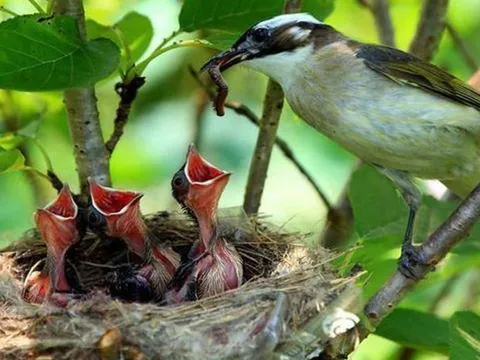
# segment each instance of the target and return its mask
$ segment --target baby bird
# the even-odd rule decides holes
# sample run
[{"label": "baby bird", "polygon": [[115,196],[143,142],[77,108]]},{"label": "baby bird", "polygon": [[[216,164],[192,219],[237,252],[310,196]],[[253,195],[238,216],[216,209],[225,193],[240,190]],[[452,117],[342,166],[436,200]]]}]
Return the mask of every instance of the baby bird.
[{"label": "baby bird", "polygon": [[237,287],[241,285],[243,276],[243,269],[242,260],[234,246],[217,235],[217,208],[220,197],[229,179],[230,173],[219,169],[208,162],[199,155],[192,144],[189,148],[186,163],[174,176],[172,180],[172,191],[175,198],[198,223],[199,231],[199,239],[193,246],[189,256],[189,261],[183,264],[177,272],[166,295],[166,303],[173,304],[215,295]]},{"label": "baby bird", "polygon": [[23,291],[23,297],[28,301],[34,303],[42,303],[49,298],[52,302],[60,306],[66,306],[69,298],[65,293],[70,292],[71,287],[67,280],[65,273],[65,255],[70,246],[78,242],[81,238],[78,223],[78,208],[67,185],[65,184],[55,200],[35,213],[35,223],[42,239],[47,244],[47,264],[43,272],[36,271],[32,272],[25,281],[25,285]]},{"label": "baby bird", "polygon": [[[169,246],[154,245],[153,236],[147,227],[141,215],[139,202],[143,194],[132,191],[117,190],[99,185],[93,179],[89,179],[91,203],[88,215],[88,222],[90,227],[98,232],[102,232],[111,237],[122,238],[132,252],[136,254],[141,260],[143,267],[134,273],[137,278],[138,284],[143,286],[144,278],[150,284],[153,298],[160,299],[180,264],[180,256]],[[129,278],[129,283],[135,279]]]}]

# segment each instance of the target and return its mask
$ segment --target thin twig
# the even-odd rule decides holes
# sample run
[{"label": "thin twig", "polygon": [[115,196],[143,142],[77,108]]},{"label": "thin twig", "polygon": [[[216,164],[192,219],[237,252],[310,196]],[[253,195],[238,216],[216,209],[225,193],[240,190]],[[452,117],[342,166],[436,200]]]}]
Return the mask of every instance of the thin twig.
[{"label": "thin twig", "polygon": [[367,304],[364,311],[366,315],[374,326],[378,324],[382,319],[392,311],[395,307],[416,284],[426,275],[443,259],[454,246],[467,237],[470,230],[474,225],[480,215],[480,184],[472,192],[440,227],[432,233],[424,243],[418,247],[417,252],[418,257],[425,265],[419,263],[414,266],[414,271],[419,276],[415,279],[407,278],[398,270],[392,277],[377,293]]},{"label": "thin twig", "polygon": [[381,43],[385,45],[395,47],[395,42],[394,29],[392,23],[389,10],[389,0],[373,0],[370,7],[369,7],[374,17],[379,37]]},{"label": "thin twig", "polygon": [[[99,120],[99,115],[97,105],[97,101],[94,88],[73,89],[69,89],[64,92],[64,101],[67,109],[68,117],[68,122],[74,148],[74,153],[82,197],[85,198],[88,196],[88,186],[87,177],[92,177],[99,183],[106,186],[111,186],[109,167],[109,157],[105,147]],[[77,24],[80,36],[84,40],[86,40],[85,18],[82,0],[56,0],[54,7],[55,14],[64,14],[74,16],[77,20]]]},{"label": "thin twig", "polygon": [[128,120],[132,104],[136,98],[138,91],[145,83],[145,77],[134,76],[129,82],[124,81],[115,85],[115,90],[119,96],[120,100],[116,112],[116,117],[114,121],[114,129],[109,139],[105,144],[105,147],[110,157],[124,132],[124,128]]},{"label": "thin twig", "polygon": [[14,16],[19,16],[19,14],[15,13],[16,12],[10,10],[3,6],[0,6],[0,11],[1,11],[7,14]]},{"label": "thin twig", "polygon": [[[277,145],[287,159],[289,159],[302,175],[304,176],[314,189],[328,210],[332,209],[332,205],[330,201],[315,182],[313,178],[304,166],[300,162],[287,142],[278,136],[275,137],[275,145]],[[232,110],[239,115],[243,116],[249,120],[253,125],[259,126],[260,121],[257,115],[247,106],[240,102],[227,100],[225,103],[225,107]],[[198,73],[192,67],[188,67],[192,76],[204,91],[210,100],[214,100],[215,96],[214,91],[201,81]]]},{"label": "thin twig", "polygon": [[466,46],[466,45],[456,30],[452,25],[451,23],[447,22],[446,25],[446,30],[447,30],[456,46],[461,53],[466,62],[473,72],[474,71],[475,71],[479,68],[479,64],[474,57],[469,51]]},{"label": "thin twig", "polygon": [[449,0],[424,0],[424,3],[420,19],[415,36],[410,47],[410,52],[419,57],[426,60],[430,60],[436,51],[440,42],[441,36],[446,24],[446,16]]},{"label": "thin twig", "polygon": [[46,14],[46,13],[38,3],[34,0],[28,0],[33,7],[41,14]]}]

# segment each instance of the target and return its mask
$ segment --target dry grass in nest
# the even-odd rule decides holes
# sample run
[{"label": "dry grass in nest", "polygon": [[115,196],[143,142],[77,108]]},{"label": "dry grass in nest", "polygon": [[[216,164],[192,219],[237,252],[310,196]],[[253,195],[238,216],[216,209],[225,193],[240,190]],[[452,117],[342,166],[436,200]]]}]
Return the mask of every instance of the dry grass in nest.
[{"label": "dry grass in nest", "polygon": [[[291,345],[298,342],[297,335],[305,337],[306,329],[312,328],[312,319],[322,319],[350,287],[351,279],[338,279],[327,265],[333,256],[325,251],[309,252],[302,245],[302,235],[290,234],[257,223],[255,231],[251,227],[225,222],[222,228],[222,235],[237,246],[244,259],[246,282],[242,287],[218,296],[176,306],[159,306],[155,304],[124,303],[110,298],[104,289],[105,281],[114,266],[127,261],[127,252],[123,242],[116,239],[100,239],[92,233],[70,251],[67,276],[78,279],[79,291],[86,293],[83,300],[74,302],[66,309],[59,309],[47,304],[41,306],[25,303],[20,294],[23,280],[33,264],[45,257],[45,248],[35,231],[31,231],[0,257],[0,358],[27,358],[47,355],[57,359],[117,359],[205,359],[246,358],[261,359],[274,354],[275,349],[290,347],[291,358],[301,358],[305,352],[325,346],[327,336],[308,330],[315,340],[300,348]],[[198,235],[194,225],[182,216],[160,213],[147,218],[147,224],[160,241],[169,241],[178,251],[186,251]]]}]

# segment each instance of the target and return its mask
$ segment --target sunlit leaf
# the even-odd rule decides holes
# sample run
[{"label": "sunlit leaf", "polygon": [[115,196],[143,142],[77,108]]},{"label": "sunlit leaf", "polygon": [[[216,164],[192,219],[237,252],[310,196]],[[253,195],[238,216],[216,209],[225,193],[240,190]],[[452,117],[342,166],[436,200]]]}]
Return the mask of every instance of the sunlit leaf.
[{"label": "sunlit leaf", "polygon": [[456,312],[450,321],[451,341],[450,356],[450,360],[480,360],[480,316],[472,312]]},{"label": "sunlit leaf", "polygon": [[0,134],[0,148],[4,149],[5,150],[12,150],[17,148],[23,144],[24,140],[22,137],[17,135],[13,133],[7,133],[3,134]]},{"label": "sunlit leaf", "polygon": [[19,170],[23,169],[25,165],[25,159],[19,150],[15,149],[16,150],[7,151],[0,148],[0,173],[12,171]]},{"label": "sunlit leaf", "polygon": [[[107,38],[113,41],[118,47],[122,49],[123,45],[118,36],[115,32],[114,27],[118,29],[123,37],[123,41],[130,51],[131,61],[136,62],[146,51],[153,37],[153,27],[149,18],[136,12],[129,12],[112,26],[108,26],[100,24],[95,21],[90,19],[86,21],[87,32],[89,39],[95,39],[101,37]],[[122,56],[122,60],[124,68],[127,64],[126,53],[123,50]]]},{"label": "sunlit leaf", "polygon": [[448,321],[442,319],[432,314],[421,312],[415,310],[399,308],[395,310],[383,320],[376,330],[375,334],[396,342],[404,346],[419,349],[434,351],[444,353],[448,353],[449,347],[450,331]]},{"label": "sunlit leaf", "polygon": [[18,16],[0,23],[0,41],[2,48],[0,55],[0,88],[30,91],[58,90],[70,88],[90,86],[110,74],[117,66],[119,59],[119,51],[117,47],[110,39],[97,39],[86,42],[81,41],[75,19],[69,16],[55,16],[52,20],[40,21],[41,15],[32,15]]},{"label": "sunlit leaf", "polygon": [[[284,0],[254,0],[250,1],[238,0],[186,0],[182,8],[179,19],[181,29],[185,31],[189,32],[201,29],[209,29],[224,30],[238,34],[258,22],[281,14],[283,10]],[[301,10],[309,12],[320,20],[322,20],[333,11],[333,0],[305,0]]]}]

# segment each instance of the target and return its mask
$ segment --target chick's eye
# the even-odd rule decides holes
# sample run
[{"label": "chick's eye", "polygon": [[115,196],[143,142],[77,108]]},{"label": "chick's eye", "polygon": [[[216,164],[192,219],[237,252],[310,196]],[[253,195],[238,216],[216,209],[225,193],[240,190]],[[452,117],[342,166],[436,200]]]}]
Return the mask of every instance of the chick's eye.
[{"label": "chick's eye", "polygon": [[174,179],[174,185],[177,187],[181,187],[184,183],[183,178],[179,176]]},{"label": "chick's eye", "polygon": [[173,179],[172,182],[173,187],[180,190],[186,188],[187,184],[187,180],[183,172],[180,172],[176,174]]},{"label": "chick's eye", "polygon": [[103,226],[105,222],[105,218],[93,208],[90,208],[88,214],[88,224],[91,226],[96,228],[101,227]]},{"label": "chick's eye", "polygon": [[266,40],[269,36],[269,31],[265,28],[256,28],[258,29],[254,29],[251,34],[251,38],[256,42],[262,42]]}]

